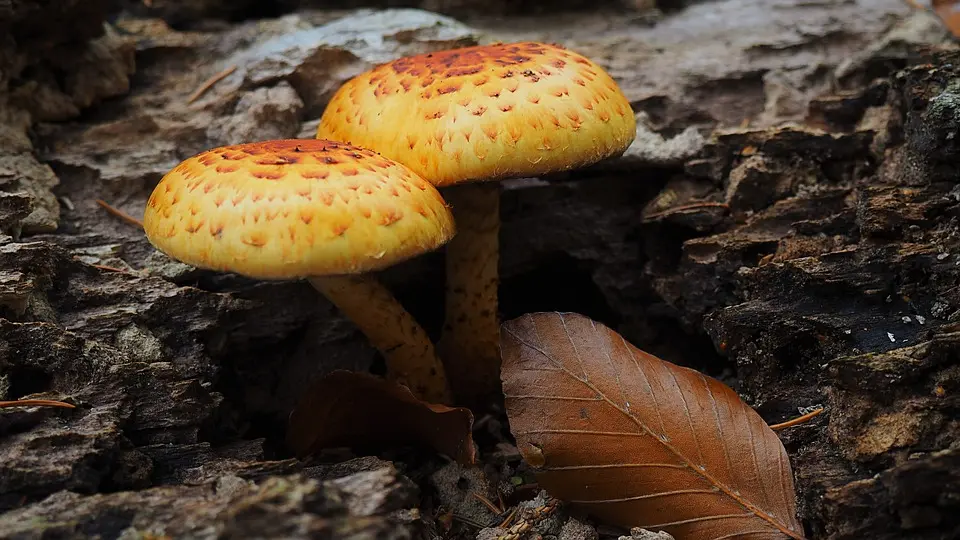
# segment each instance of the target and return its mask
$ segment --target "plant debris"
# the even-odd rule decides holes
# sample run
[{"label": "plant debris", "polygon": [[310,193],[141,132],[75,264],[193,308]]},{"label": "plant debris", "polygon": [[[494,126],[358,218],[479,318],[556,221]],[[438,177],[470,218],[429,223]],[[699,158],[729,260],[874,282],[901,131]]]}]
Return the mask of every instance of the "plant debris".
[{"label": "plant debris", "polygon": [[69,403],[59,401],[42,399],[22,399],[24,400],[4,401],[0,401],[0,408],[23,407],[48,407],[73,409],[77,407]]},{"label": "plant debris", "polygon": [[323,449],[340,447],[361,448],[382,448],[407,444],[428,446],[464,465],[474,464],[476,457],[472,436],[473,416],[469,409],[428,403],[417,399],[406,387],[369,374],[338,370],[320,378],[309,387],[291,414],[288,431],[288,442],[298,456],[305,457]]},{"label": "plant debris", "polygon": [[825,409],[821,407],[805,413],[800,416],[781,423],[770,425],[771,430],[777,431],[802,424],[818,416],[823,413]]},{"label": "plant debris", "polygon": [[134,225],[141,229],[143,228],[143,222],[140,220],[113,206],[101,199],[96,199],[96,203],[110,214],[132,225]]},{"label": "plant debris", "polygon": [[504,389],[511,426],[525,460],[536,470],[539,483],[553,495],[578,506],[608,522],[623,526],[665,530],[681,538],[713,538],[725,536],[780,533],[795,539],[804,538],[797,518],[793,478],[786,451],[774,432],[730,388],[695,371],[665,362],[628,344],[618,333],[579,314],[535,313],[504,323],[501,336]]}]

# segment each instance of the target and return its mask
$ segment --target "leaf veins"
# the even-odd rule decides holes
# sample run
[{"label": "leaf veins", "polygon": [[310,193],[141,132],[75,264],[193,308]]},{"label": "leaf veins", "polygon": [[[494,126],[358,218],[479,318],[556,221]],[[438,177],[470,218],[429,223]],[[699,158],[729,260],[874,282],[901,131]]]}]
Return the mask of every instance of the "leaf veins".
[{"label": "leaf veins", "polygon": [[665,530],[680,539],[742,539],[803,538],[796,516],[795,488],[788,458],[780,440],[757,413],[747,406],[732,389],[695,371],[671,364],[637,349],[612,330],[579,314],[535,313],[504,323],[501,334],[502,376],[510,425],[525,458],[537,448],[538,482],[554,496],[580,506],[601,519],[622,526]]}]

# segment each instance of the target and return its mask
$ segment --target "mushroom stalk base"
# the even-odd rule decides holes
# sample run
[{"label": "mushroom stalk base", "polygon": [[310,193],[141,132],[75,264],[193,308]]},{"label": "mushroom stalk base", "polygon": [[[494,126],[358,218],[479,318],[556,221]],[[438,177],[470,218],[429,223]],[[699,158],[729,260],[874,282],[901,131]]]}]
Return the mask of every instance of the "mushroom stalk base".
[{"label": "mushroom stalk base", "polygon": [[335,305],[361,330],[386,359],[387,378],[405,385],[418,397],[430,403],[448,404],[452,399],[443,366],[428,335],[414,318],[378,280],[372,276],[355,275],[349,276],[310,277],[309,282]]},{"label": "mushroom stalk base", "polygon": [[458,403],[472,407],[484,406],[500,389],[498,297],[499,232],[500,226],[499,205],[501,188],[499,182],[480,182],[459,185],[445,190],[444,197],[452,207],[458,230],[457,235],[446,245],[446,289],[445,322],[438,349],[445,362],[454,396]]}]

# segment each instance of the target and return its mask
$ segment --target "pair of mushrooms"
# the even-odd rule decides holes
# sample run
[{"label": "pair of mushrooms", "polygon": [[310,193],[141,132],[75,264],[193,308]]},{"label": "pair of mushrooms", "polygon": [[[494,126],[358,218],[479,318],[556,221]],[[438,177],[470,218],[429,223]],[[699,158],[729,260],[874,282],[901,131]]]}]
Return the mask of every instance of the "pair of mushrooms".
[{"label": "pair of mushrooms", "polygon": [[[584,166],[622,153],[634,139],[635,119],[628,101],[608,73],[587,58],[558,46],[527,42],[471,47],[401,58],[355,77],[338,90],[324,111],[315,140],[276,140],[216,148],[185,160],[161,180],[148,202],[144,218],[146,235],[158,249],[189,265],[264,279],[306,279],[359,327],[386,359],[388,377],[409,387],[419,397],[431,402],[478,405],[499,386],[498,262],[500,179],[541,175]],[[446,322],[436,349],[424,330],[371,273],[447,244]],[[436,188],[445,188],[452,211]]]}]

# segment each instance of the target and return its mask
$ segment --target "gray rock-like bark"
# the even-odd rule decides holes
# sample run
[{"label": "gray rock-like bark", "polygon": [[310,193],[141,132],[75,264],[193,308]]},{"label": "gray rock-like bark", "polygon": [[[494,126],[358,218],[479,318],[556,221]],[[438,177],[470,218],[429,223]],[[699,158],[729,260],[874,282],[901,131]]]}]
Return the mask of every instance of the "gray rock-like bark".
[{"label": "gray rock-like bark", "polygon": [[[82,539],[92,537],[129,539],[151,537],[211,539],[287,538],[292,539],[331,538],[404,540],[413,537],[413,528],[403,516],[392,514],[415,501],[410,492],[399,492],[388,483],[369,484],[364,472],[335,482],[321,482],[300,476],[274,476],[256,485],[232,474],[223,476],[213,483],[197,486],[170,486],[100,495],[84,496],[67,492],[60,492],[26,508],[11,511],[0,517],[0,536],[20,540],[47,538]],[[396,498],[395,504],[378,508],[369,508],[369,497],[383,497],[385,493]]]}]

